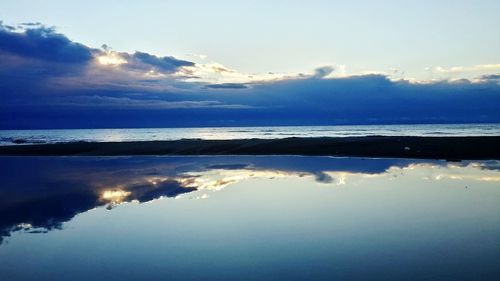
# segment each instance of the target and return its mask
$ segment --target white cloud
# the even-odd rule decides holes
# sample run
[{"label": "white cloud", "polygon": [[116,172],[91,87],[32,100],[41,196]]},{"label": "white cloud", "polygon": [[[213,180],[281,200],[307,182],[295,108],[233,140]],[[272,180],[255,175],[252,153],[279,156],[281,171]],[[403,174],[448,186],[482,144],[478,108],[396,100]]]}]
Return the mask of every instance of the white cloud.
[{"label": "white cloud", "polygon": [[455,73],[480,72],[493,72],[500,71],[500,64],[481,64],[483,65],[465,66],[459,66],[447,67],[449,68],[438,66],[427,69],[437,73],[443,73],[447,74],[451,73],[451,74]]},{"label": "white cloud", "polygon": [[190,66],[180,67],[175,75],[179,77],[184,77],[187,82],[203,82],[215,84],[228,83],[246,83],[259,82],[274,81],[293,77],[289,74],[268,72],[266,73],[247,73],[238,71],[225,66],[222,64],[215,62],[211,62],[207,63],[200,63]]}]

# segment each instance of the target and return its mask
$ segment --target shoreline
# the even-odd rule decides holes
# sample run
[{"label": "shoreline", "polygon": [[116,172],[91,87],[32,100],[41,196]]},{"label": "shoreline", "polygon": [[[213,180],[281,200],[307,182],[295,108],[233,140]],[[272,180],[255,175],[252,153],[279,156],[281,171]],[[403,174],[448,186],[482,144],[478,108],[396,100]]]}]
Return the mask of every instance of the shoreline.
[{"label": "shoreline", "polygon": [[345,137],[341,138],[331,137],[305,138],[259,139],[210,140],[188,139],[169,141],[104,142],[85,142],[0,146],[0,155],[7,156],[114,156],[137,155],[287,155],[359,157],[398,158],[441,159],[454,161],[465,160],[500,160],[500,136],[462,137],[445,137],[372,136],[368,137]]}]

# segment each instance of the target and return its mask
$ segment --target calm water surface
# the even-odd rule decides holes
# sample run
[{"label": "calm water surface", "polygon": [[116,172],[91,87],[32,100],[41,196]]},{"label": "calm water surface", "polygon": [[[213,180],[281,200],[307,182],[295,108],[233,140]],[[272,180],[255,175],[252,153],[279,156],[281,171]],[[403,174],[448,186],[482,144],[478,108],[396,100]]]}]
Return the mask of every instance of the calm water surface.
[{"label": "calm water surface", "polygon": [[274,157],[0,157],[0,280],[500,280],[500,161],[448,163],[442,161],[313,157]]},{"label": "calm water surface", "polygon": [[355,137],[375,135],[394,136],[500,136],[500,124],[441,124],[421,125],[368,125],[346,126],[301,126],[295,127],[291,126],[273,127],[236,127],[214,128],[167,128],[133,129],[79,129],[57,130],[0,130],[0,145],[69,142],[81,141],[96,142],[150,141],[155,140],[200,139],[246,139],[250,138],[269,139],[292,137]]}]

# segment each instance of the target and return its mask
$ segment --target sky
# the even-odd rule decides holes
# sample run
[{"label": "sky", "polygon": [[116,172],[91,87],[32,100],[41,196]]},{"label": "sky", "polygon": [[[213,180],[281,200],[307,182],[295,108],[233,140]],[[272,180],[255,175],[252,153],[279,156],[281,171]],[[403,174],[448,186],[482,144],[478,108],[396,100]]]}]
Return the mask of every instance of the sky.
[{"label": "sky", "polygon": [[39,128],[149,127],[360,124],[500,122],[500,70],[499,1],[370,1],[144,1],[129,3],[118,1],[17,1],[0,1],[0,98],[0,129]]}]

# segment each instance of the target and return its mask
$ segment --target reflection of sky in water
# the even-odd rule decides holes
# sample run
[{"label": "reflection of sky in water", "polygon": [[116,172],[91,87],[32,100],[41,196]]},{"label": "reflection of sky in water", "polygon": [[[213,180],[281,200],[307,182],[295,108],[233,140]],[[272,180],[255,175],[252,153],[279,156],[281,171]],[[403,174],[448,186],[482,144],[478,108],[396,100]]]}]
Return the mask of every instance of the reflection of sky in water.
[{"label": "reflection of sky in water", "polygon": [[83,280],[99,279],[122,280],[152,279],[185,280],[263,279],[328,280],[333,278],[356,280],[493,280],[499,278],[500,248],[500,164],[496,161],[451,163],[425,160],[337,158],[323,157],[250,157],[0,157],[0,215],[0,229],[3,239],[0,248],[0,272],[7,280],[26,279],[49,280],[60,279]]}]

